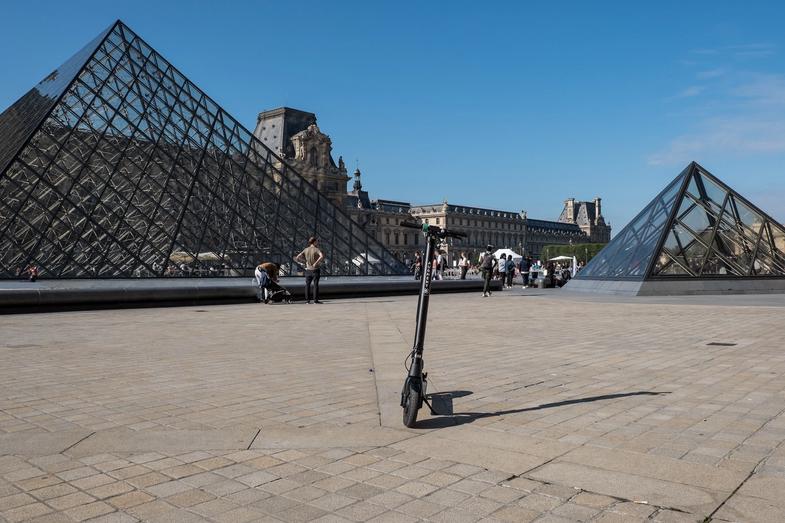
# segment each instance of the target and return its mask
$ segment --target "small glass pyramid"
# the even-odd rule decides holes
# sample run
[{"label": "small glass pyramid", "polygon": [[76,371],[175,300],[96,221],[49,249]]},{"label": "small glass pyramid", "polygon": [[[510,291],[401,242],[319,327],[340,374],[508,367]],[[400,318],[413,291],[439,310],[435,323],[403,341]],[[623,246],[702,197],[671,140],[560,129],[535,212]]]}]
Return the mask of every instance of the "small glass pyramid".
[{"label": "small glass pyramid", "polygon": [[259,262],[274,262],[292,270],[292,259],[314,234],[326,256],[324,272],[333,275],[403,274],[407,269],[367,232],[276,155],[122,22],[116,22],[0,115],[0,253],[0,278],[11,278],[30,263],[38,266],[42,277],[69,278],[114,278],[180,276],[248,276]]},{"label": "small glass pyramid", "polygon": [[715,279],[769,277],[785,278],[785,228],[693,161],[579,273],[578,279],[615,280],[650,280],[711,278]]}]

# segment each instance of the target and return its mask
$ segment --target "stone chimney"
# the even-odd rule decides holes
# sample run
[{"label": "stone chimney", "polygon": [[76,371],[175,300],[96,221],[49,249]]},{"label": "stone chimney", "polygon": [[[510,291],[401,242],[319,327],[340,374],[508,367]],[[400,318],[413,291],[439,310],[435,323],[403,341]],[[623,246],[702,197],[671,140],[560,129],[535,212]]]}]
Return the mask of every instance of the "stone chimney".
[{"label": "stone chimney", "polygon": [[602,215],[601,206],[601,198],[597,197],[596,196],[594,200],[595,210],[595,223],[597,223]]},{"label": "stone chimney", "polygon": [[575,198],[570,198],[564,201],[567,214],[568,223],[575,223]]}]

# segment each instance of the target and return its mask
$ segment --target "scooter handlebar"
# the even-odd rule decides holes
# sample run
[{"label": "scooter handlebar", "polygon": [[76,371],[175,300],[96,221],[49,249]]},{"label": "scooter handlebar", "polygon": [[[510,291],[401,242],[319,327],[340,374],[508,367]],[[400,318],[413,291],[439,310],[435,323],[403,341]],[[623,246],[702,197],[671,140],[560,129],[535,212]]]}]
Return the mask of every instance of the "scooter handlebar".
[{"label": "scooter handlebar", "polygon": [[419,224],[415,222],[404,221],[400,223],[401,227],[417,229],[419,230],[423,230],[423,225]]},{"label": "scooter handlebar", "polygon": [[463,238],[467,237],[467,234],[456,231],[450,231],[433,225],[425,224],[419,224],[415,222],[404,221],[399,224],[402,227],[422,230],[424,233],[442,238],[450,237],[459,238]]}]

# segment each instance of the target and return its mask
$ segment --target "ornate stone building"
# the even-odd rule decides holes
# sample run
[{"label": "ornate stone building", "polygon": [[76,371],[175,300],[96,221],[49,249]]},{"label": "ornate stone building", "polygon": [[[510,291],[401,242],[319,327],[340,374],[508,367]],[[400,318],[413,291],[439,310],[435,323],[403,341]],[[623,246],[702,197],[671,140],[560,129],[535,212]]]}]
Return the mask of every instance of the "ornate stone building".
[{"label": "ornate stone building", "polygon": [[341,156],[336,164],[332,157],[332,141],[317,127],[315,114],[284,107],[260,113],[254,135],[288,162],[332,200],[342,206],[357,223],[403,261],[412,261],[415,252],[424,248],[422,235],[415,230],[401,227],[400,223],[405,220],[417,220],[462,231],[468,235],[467,239],[451,240],[440,247],[446,252],[450,266],[457,260],[460,252],[465,251],[474,261],[489,243],[496,248],[509,248],[537,258],[545,245],[610,241],[610,225],[606,225],[601,213],[601,201],[598,197],[592,202],[577,202],[572,198],[567,200],[558,221],[530,219],[525,212],[495,210],[444,202],[431,205],[412,205],[408,202],[379,199],[371,200],[363,187],[360,169],[355,170],[351,190],[347,192],[347,184],[350,180]]},{"label": "ornate stone building", "polygon": [[332,140],[317,127],[315,114],[284,107],[260,113],[254,135],[294,167],[307,180],[317,186],[320,192],[328,197],[339,206],[343,206],[346,193],[346,185],[349,180],[344,162],[340,157],[337,165],[332,158]]},{"label": "ornate stone building", "polygon": [[589,238],[590,242],[595,243],[609,243],[611,228],[605,221],[601,211],[601,198],[597,197],[592,202],[584,201],[576,201],[573,197],[565,200],[563,210],[558,221],[564,223],[576,224]]}]

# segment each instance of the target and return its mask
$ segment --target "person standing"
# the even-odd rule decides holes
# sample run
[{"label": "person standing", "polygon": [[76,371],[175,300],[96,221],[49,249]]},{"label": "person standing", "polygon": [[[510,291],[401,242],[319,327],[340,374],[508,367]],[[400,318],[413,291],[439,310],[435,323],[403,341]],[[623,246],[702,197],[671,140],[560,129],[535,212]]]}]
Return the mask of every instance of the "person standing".
[{"label": "person standing", "polygon": [[442,280],[444,277],[444,270],[446,263],[446,257],[442,251],[438,251],[438,255],[436,259],[435,272],[439,273],[438,274],[438,280]]},{"label": "person standing", "polygon": [[460,274],[460,279],[465,281],[469,267],[470,263],[468,258],[465,252],[460,253],[459,265],[461,273]]},{"label": "person standing", "polygon": [[519,269],[522,277],[522,284],[524,289],[528,287],[529,283],[529,272],[531,264],[531,259],[528,257],[522,257],[520,263]]},{"label": "person standing", "polygon": [[315,236],[308,239],[308,246],[294,258],[295,261],[305,265],[305,297],[307,305],[311,303],[311,283],[313,282],[314,286],[313,295],[314,303],[321,304],[319,300],[319,280],[321,275],[321,271],[320,267],[324,259],[324,254],[318,247],[318,240]]},{"label": "person standing", "polygon": [[507,288],[512,289],[513,285],[513,280],[515,273],[515,264],[512,255],[510,255],[507,260],[506,267],[507,282],[506,283]]},{"label": "person standing", "polygon": [[[546,266],[545,277],[546,275],[546,287],[551,288],[555,287],[555,266],[553,262],[549,261]],[[548,276],[550,279],[550,285],[547,285],[547,280]]]},{"label": "person standing", "polygon": [[502,253],[498,262],[498,267],[499,279],[501,280],[503,288],[506,288],[506,282],[507,258],[506,253]]},{"label": "person standing", "polygon": [[432,274],[432,280],[442,280],[442,276],[439,270],[439,262],[438,257],[434,257],[431,262]]},{"label": "person standing", "polygon": [[39,274],[39,268],[34,264],[30,264],[22,273],[22,275],[26,274],[30,282],[36,282]]},{"label": "person standing", "polygon": [[423,266],[422,255],[419,250],[415,252],[414,267],[414,272],[415,280],[420,280],[422,273]]},{"label": "person standing", "polygon": [[484,283],[483,292],[483,297],[487,297],[491,296],[490,283],[492,277],[494,273],[494,268],[499,264],[492,252],[492,246],[488,245],[486,248],[486,252],[481,255],[480,268],[482,271]]}]

